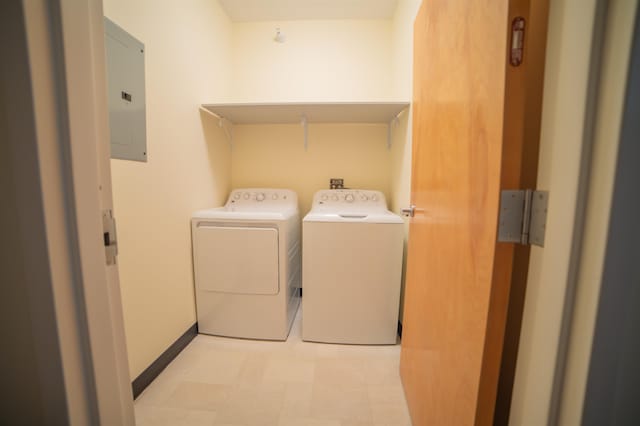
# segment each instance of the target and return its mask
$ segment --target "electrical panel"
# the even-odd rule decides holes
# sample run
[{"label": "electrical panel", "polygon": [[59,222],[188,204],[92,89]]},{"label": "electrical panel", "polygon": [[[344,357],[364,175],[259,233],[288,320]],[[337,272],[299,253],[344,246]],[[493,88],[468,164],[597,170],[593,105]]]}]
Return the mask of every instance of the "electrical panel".
[{"label": "electrical panel", "polygon": [[108,91],[109,119],[111,150],[111,158],[147,162],[145,101],[145,89],[144,44],[132,36],[105,16],[104,20]]}]

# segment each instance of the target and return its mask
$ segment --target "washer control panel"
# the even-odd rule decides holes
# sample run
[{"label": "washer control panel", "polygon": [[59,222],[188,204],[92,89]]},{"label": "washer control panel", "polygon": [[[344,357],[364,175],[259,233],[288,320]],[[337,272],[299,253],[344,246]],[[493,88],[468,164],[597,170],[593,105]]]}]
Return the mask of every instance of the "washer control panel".
[{"label": "washer control panel", "polygon": [[226,203],[226,207],[236,210],[244,208],[251,209],[267,209],[275,207],[281,208],[287,206],[291,206],[297,208],[297,196],[295,192],[291,190],[285,189],[255,188],[247,188],[245,189],[236,189],[232,191]]},{"label": "washer control panel", "polygon": [[376,210],[386,210],[387,208],[385,197],[380,191],[368,190],[346,189],[335,189],[333,190],[323,190],[319,191],[314,195],[313,208],[332,207],[339,208],[346,208],[350,207],[371,209]]}]

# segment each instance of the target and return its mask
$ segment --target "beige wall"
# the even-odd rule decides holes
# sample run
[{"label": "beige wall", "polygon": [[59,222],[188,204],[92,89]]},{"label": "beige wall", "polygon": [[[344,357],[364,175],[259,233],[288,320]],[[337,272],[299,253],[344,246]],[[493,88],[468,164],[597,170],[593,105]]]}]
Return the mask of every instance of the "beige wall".
[{"label": "beige wall", "polygon": [[[411,101],[413,96],[413,26],[416,15],[423,0],[399,0],[395,15],[392,21],[391,34],[392,91],[398,99]],[[396,213],[400,214],[401,209],[410,205],[411,195],[412,128],[412,112],[409,107],[399,118],[398,122],[393,128],[390,158],[390,190],[391,196],[388,201],[390,209]],[[402,292],[400,312],[400,322],[402,319],[404,300],[404,291],[406,264],[406,251],[409,227],[405,220],[405,235],[403,265]]]},{"label": "beige wall", "polygon": [[[260,102],[285,101],[359,101],[382,100],[391,98],[390,22],[382,20],[306,20],[300,21],[239,23],[233,24],[233,93],[235,101]],[[273,41],[276,27],[280,27],[287,39],[283,44]]]},{"label": "beige wall", "polygon": [[104,14],[144,43],[146,52],[147,163],[112,160],[113,194],[119,241],[119,268],[131,377],[135,378],[171,344],[196,321],[193,286],[189,219],[193,210],[222,204],[230,187],[230,152],[227,142],[215,121],[208,116],[197,112],[198,105],[206,101],[228,99],[231,55],[231,23],[214,0],[192,0],[188,2],[104,0]]},{"label": "beige wall", "polygon": [[[413,24],[422,0],[400,0],[394,17],[392,21],[391,34],[392,91],[397,99],[411,101],[413,94]],[[411,173],[411,163],[412,135],[411,130],[412,122],[411,118],[412,114],[410,108],[401,115],[393,133],[393,143],[391,151],[391,193],[390,206],[393,211],[398,212],[409,204],[410,199]]]},{"label": "beige wall", "polygon": [[389,198],[390,165],[387,144],[387,129],[385,125],[337,124],[310,124],[308,132],[308,151],[304,150],[302,125],[248,125],[235,127],[232,167],[232,186],[237,188],[242,187],[265,187],[288,188],[297,191],[302,215],[306,214],[310,207],[313,195],[319,189],[328,188],[330,177],[341,177],[345,179],[345,186],[353,188],[363,188],[380,190]]},{"label": "beige wall", "polygon": [[[412,24],[417,0],[402,0],[394,20],[367,20],[263,22],[233,24],[233,95],[235,101],[348,101],[411,100]],[[314,191],[328,187],[329,177],[344,177],[346,187],[376,189],[384,192],[390,205],[395,208],[408,198],[409,174],[410,146],[406,111],[393,133],[394,148],[389,152],[386,147],[387,129],[385,125],[326,125],[310,124],[309,129],[309,150],[304,152],[302,127],[298,125],[280,126],[235,126],[234,139],[232,186],[271,186],[290,187],[298,191],[303,214],[308,210]],[[273,42],[276,27],[280,27],[286,38],[284,43]]]}]

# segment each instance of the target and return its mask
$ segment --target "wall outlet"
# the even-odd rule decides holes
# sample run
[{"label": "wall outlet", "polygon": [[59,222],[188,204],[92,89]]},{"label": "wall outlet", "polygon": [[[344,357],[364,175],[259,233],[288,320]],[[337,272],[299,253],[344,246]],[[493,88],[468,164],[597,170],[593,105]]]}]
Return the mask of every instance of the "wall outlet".
[{"label": "wall outlet", "polygon": [[330,189],[343,189],[344,187],[344,179],[342,178],[330,178]]}]

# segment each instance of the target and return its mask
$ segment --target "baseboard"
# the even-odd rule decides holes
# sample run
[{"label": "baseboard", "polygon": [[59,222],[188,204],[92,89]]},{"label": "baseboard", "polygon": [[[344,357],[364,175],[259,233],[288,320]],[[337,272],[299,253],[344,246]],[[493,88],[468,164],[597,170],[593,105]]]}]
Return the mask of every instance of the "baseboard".
[{"label": "baseboard", "polygon": [[403,328],[402,323],[398,321],[397,332],[399,337],[401,338],[402,336],[402,332]]},{"label": "baseboard", "polygon": [[136,399],[146,388],[192,340],[198,333],[197,323],[195,323],[168,348],[148,367],[132,382],[132,387],[134,399]]}]

